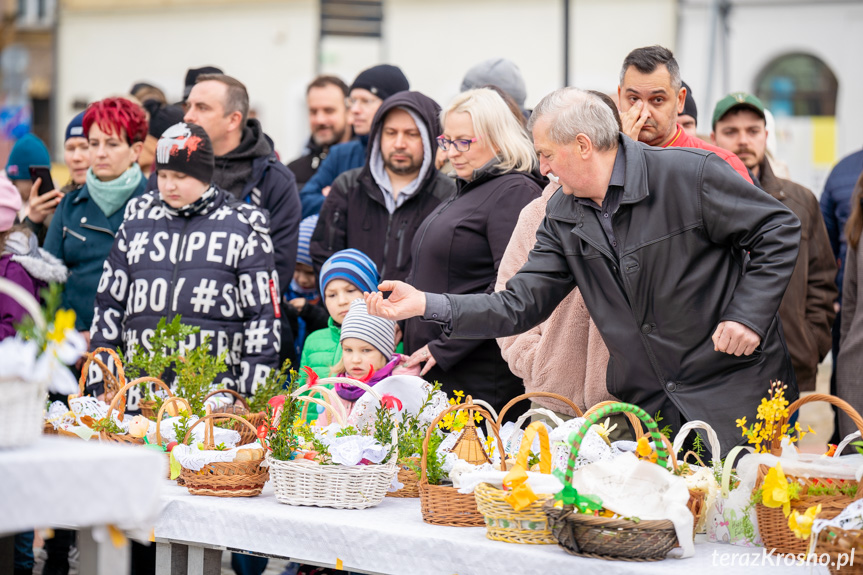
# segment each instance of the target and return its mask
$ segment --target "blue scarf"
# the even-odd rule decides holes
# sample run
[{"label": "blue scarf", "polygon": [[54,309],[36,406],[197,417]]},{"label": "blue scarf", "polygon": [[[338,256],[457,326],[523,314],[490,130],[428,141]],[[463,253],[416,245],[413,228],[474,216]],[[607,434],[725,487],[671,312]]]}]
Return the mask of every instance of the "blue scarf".
[{"label": "blue scarf", "polygon": [[140,184],[143,175],[138,164],[134,163],[131,167],[118,177],[113,180],[105,182],[98,179],[93,172],[92,168],[88,169],[86,176],[86,183],[90,196],[108,218],[125,206],[127,202]]}]

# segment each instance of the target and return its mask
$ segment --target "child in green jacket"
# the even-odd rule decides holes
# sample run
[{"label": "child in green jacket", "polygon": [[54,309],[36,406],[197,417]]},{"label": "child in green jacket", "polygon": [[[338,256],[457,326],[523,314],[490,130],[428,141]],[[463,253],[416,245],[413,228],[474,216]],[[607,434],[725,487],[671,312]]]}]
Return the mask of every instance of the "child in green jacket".
[{"label": "child in green jacket", "polygon": [[[353,300],[362,298],[364,292],[372,292],[377,290],[380,279],[375,263],[362,252],[355,249],[346,249],[334,253],[324,264],[321,269],[319,285],[323,300],[329,314],[328,327],[311,333],[304,343],[300,365],[311,367],[320,378],[330,377],[332,368],[340,362],[342,353],[340,343],[341,325]],[[308,421],[317,420],[318,414],[316,405],[310,404]],[[300,373],[300,385],[305,384],[307,377],[304,371]]]}]

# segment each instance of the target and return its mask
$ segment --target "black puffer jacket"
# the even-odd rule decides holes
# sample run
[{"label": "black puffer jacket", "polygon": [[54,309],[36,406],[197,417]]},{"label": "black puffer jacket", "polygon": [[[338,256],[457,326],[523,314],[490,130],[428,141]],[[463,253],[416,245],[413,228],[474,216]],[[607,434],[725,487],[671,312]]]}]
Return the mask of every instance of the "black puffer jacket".
[{"label": "black puffer jacket", "polygon": [[[335,181],[323,204],[318,222],[310,243],[310,254],[317,274],[327,258],[337,251],[349,248],[361,250],[374,261],[382,279],[404,280],[411,268],[411,243],[422,221],[443,201],[456,192],[454,182],[434,168],[434,155],[437,149],[436,138],[441,132],[439,121],[440,108],[434,101],[421,93],[405,91],[388,98],[377,111],[371,128],[365,166],[342,173]],[[431,164],[426,171],[418,189],[390,214],[387,208],[383,190],[376,184],[370,168],[370,161],[376,147],[373,143],[379,140],[384,118],[394,108],[408,109],[423,119],[428,138],[423,148],[431,155]]]},{"label": "black puffer jacket", "polygon": [[[743,440],[734,420],[746,416],[750,423],[772,380],[779,379],[787,384],[786,397],[793,402],[799,395],[777,312],[797,259],[801,223],[789,209],[741,178],[723,159],[709,151],[679,148],[662,149],[646,146],[620,135],[626,173],[622,201],[612,220],[620,256],[615,255],[594,211],[559,190],[548,202],[547,215],[537,232],[537,242],[523,268],[507,282],[507,289],[488,296],[450,296],[453,312],[453,337],[483,338],[518,334],[544,321],[571,290],[577,285],[610,353],[606,384],[611,395],[644,408],[651,416],[669,402],[688,420],[705,420],[716,430],[724,453]],[[711,337],[719,323],[728,320],[747,325],[761,337],[761,343],[752,355],[738,357],[715,351]],[[741,270],[745,252],[751,256],[744,275]]]},{"label": "black puffer jacket", "polygon": [[[538,176],[518,172],[502,173],[486,169],[469,182],[458,180],[458,192],[427,217],[419,229],[413,243],[413,267],[407,282],[423,291],[460,294],[491,293],[494,289],[498,268],[522,209],[542,194]],[[405,352],[411,354],[428,344],[430,352],[438,364],[426,374],[429,381],[439,380],[447,392],[460,390],[491,403],[498,411],[512,398],[524,392],[523,382],[510,371],[495,340],[457,340],[445,335],[438,325],[414,318],[406,321],[404,329]]]},{"label": "black puffer jacket", "polygon": [[[273,270],[273,245],[269,233],[269,219],[264,211],[235,200],[218,188],[214,200],[199,213],[188,217],[169,215],[156,193],[149,193],[130,203],[107,261],[98,287],[95,315],[91,332],[91,348],[104,347],[126,349],[132,342],[146,346],[160,318],[181,315],[183,323],[200,327],[201,331],[182,344],[188,348],[196,347],[203,336],[209,335],[213,354],[228,350],[228,369],[214,381],[246,395],[277,365],[280,346],[280,327],[271,296],[279,293],[278,276]],[[137,398],[132,393],[129,408],[134,410]],[[100,394],[101,382],[95,391]]]}]

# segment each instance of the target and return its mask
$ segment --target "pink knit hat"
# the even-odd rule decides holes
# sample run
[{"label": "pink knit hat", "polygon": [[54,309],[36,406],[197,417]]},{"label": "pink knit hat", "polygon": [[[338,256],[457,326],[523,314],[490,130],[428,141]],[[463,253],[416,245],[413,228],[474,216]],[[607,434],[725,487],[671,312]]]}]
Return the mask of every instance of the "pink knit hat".
[{"label": "pink knit hat", "polygon": [[22,207],[22,202],[20,194],[16,186],[6,177],[4,172],[0,178],[0,233],[9,230],[14,224],[18,212]]}]

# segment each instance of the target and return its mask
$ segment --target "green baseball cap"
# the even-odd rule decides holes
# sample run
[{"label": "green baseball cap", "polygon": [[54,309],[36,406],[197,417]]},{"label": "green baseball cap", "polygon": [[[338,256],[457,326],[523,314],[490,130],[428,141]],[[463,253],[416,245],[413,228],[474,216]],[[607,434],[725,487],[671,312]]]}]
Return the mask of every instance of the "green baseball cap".
[{"label": "green baseball cap", "polygon": [[736,92],[728,95],[719,101],[715,106],[712,121],[712,126],[715,130],[716,123],[729,112],[734,108],[745,107],[751,109],[764,119],[765,117],[765,107],[762,101],[754,95],[743,92]]}]

